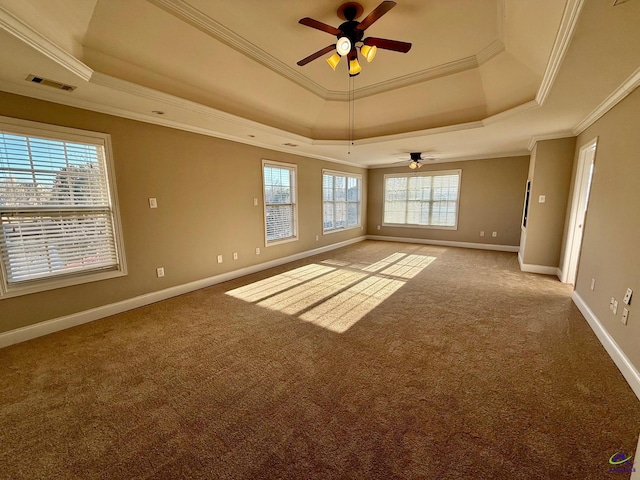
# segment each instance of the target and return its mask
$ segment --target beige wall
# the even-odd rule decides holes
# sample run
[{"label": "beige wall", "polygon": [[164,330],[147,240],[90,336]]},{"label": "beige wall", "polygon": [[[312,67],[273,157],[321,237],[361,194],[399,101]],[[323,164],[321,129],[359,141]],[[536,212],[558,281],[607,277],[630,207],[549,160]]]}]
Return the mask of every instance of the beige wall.
[{"label": "beige wall", "polygon": [[[537,142],[532,154],[529,175],[531,182],[531,194],[529,204],[526,232],[521,247],[521,256],[523,264],[553,267],[559,267],[568,198],[570,187],[576,140],[574,137]],[[540,194],[545,196],[545,203],[539,203]]]},{"label": "beige wall", "polygon": [[[520,235],[520,226],[529,161],[529,156],[475,160],[451,163],[441,163],[423,166],[419,172],[458,169],[462,169],[458,226],[458,230],[398,227],[386,227],[382,225],[383,211],[383,178],[386,173],[411,173],[406,165],[398,167],[381,169],[373,169],[369,171],[369,192],[367,230],[370,235],[377,235],[426,239],[433,240],[493,244],[515,246],[519,245]],[[498,232],[498,236],[494,238],[490,235],[494,231]],[[485,236],[480,238],[480,231],[485,231]]]},{"label": "beige wall", "polygon": [[[640,138],[638,131],[640,124],[640,88],[636,90],[577,138],[577,149],[597,137],[598,141],[595,159],[595,167],[586,219],[576,287],[576,291],[584,300],[636,368],[640,370]],[[622,299],[628,287],[634,290],[627,327],[620,322],[622,312]],[[616,316],[609,309],[610,297],[618,299],[620,305]],[[591,278],[596,280],[595,291],[590,291]]]},{"label": "beige wall", "polygon": [[[323,168],[363,174],[363,223],[366,218],[367,170],[283,153],[187,132],[157,126],[4,93],[0,93],[0,115],[107,133],[111,136],[126,255],[129,275],[124,277],[18,297],[0,300],[0,332],[6,331],[242,268],[361,236],[365,233],[363,228],[322,236],[321,176]],[[298,165],[299,241],[264,248],[261,159],[292,163]],[[148,207],[148,197],[157,197],[158,209]],[[156,278],[156,269],[163,265],[166,274],[165,278]],[[225,261],[218,265],[216,258],[221,253]],[[232,261],[232,252],[238,252],[239,260]],[[256,256],[255,247],[261,247],[262,255]],[[255,197],[259,198],[259,206],[252,205]]]}]

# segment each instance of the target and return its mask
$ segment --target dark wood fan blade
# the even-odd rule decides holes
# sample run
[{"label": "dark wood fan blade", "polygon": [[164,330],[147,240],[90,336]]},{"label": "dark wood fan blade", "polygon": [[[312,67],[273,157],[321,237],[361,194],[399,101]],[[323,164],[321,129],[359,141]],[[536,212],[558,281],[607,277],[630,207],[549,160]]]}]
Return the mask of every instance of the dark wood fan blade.
[{"label": "dark wood fan blade", "polygon": [[385,14],[392,8],[397,4],[393,1],[384,1],[371,12],[365,18],[356,28],[358,30],[363,31],[370,26]]},{"label": "dark wood fan blade", "polygon": [[330,52],[335,49],[335,44],[328,46],[297,62],[298,66],[303,66],[312,61]]},{"label": "dark wood fan blade", "polygon": [[392,40],[385,39],[374,37],[368,37],[362,42],[366,45],[375,46],[382,49],[390,50],[399,52],[406,53],[411,49],[412,45],[411,43]]},{"label": "dark wood fan blade", "polygon": [[306,17],[299,20],[300,24],[314,28],[333,35],[340,35],[344,32],[332,26],[308,17]]}]

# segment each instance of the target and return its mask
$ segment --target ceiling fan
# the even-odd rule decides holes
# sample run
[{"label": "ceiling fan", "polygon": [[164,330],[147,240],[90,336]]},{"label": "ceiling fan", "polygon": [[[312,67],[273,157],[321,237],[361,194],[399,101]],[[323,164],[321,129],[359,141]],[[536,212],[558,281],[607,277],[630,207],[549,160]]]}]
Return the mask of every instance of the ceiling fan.
[{"label": "ceiling fan", "polygon": [[422,156],[422,152],[410,152],[410,158],[406,158],[401,162],[395,162],[398,163],[403,163],[410,160],[409,168],[413,169],[417,169],[422,167],[424,161],[435,161],[436,157],[429,155],[425,157]]},{"label": "ceiling fan", "polygon": [[411,43],[374,37],[368,37],[363,39],[365,30],[397,4],[393,1],[383,1],[360,22],[355,19],[361,16],[364,10],[361,4],[357,2],[348,2],[341,5],[337,12],[338,16],[345,21],[337,28],[314,19],[307,17],[298,20],[300,24],[337,36],[337,42],[326,47],[312,54],[297,62],[300,67],[320,57],[335,50],[334,54],[326,60],[334,71],[342,56],[347,56],[349,73],[351,77],[358,75],[362,69],[358,61],[357,47],[369,63],[374,57],[378,48],[388,50],[405,53],[411,49]]}]

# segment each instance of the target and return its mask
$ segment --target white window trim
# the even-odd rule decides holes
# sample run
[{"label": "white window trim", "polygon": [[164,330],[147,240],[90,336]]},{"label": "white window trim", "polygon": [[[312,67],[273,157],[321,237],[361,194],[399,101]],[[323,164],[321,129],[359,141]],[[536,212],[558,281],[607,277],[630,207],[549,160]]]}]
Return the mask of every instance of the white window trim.
[{"label": "white window trim", "polygon": [[59,126],[0,116],[0,130],[24,135],[57,140],[73,141],[100,146],[104,148],[107,182],[110,198],[113,217],[115,242],[119,260],[119,269],[102,272],[80,272],[59,278],[36,280],[32,283],[15,286],[8,286],[4,265],[0,264],[0,298],[8,298],[76,285],[109,279],[127,275],[127,269],[115,177],[111,142],[111,138],[109,134]]},{"label": "white window trim", "polygon": [[[457,230],[458,226],[460,201],[460,195],[462,183],[462,169],[457,169],[453,170],[439,170],[408,174],[385,174],[383,180],[383,194],[382,217],[381,225],[389,227],[412,228],[446,230]],[[412,224],[406,224],[388,223],[384,222],[384,211],[386,203],[386,186],[387,178],[403,178],[423,176],[451,175],[456,173],[459,177],[459,184],[456,201],[456,205],[455,226],[449,226],[424,225]]]},{"label": "white window trim", "polygon": [[[298,234],[299,230],[298,225],[298,182],[297,165],[293,164],[263,159],[262,164],[261,172],[263,196],[263,220],[264,230],[265,248],[286,243],[297,241],[299,238]],[[293,227],[294,235],[291,237],[279,240],[269,241],[267,237],[267,207],[265,186],[264,169],[265,166],[273,166],[277,168],[285,168],[293,170],[294,179],[293,192]]]},{"label": "white window trim", "polygon": [[322,217],[321,219],[322,223],[323,235],[328,235],[353,229],[361,228],[362,224],[362,176],[359,174],[337,171],[336,170],[322,169],[322,177],[326,174],[337,176],[351,177],[359,179],[358,204],[358,223],[355,225],[345,227],[335,228],[328,230],[324,230],[324,192],[322,192]]}]

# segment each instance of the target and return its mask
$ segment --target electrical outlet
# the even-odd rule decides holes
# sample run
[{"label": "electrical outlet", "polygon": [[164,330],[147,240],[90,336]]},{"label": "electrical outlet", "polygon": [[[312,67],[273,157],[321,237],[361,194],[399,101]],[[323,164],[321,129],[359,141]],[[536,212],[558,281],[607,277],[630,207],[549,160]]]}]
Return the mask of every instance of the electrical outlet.
[{"label": "electrical outlet", "polygon": [[480,231],[480,237],[484,237],[485,236],[485,232],[484,231]]},{"label": "electrical outlet", "polygon": [[148,199],[149,203],[149,207],[153,209],[157,208],[157,199],[152,197]]},{"label": "electrical outlet", "polygon": [[377,225],[377,230],[380,230],[381,228],[381,226],[379,225]]},{"label": "electrical outlet", "polygon": [[493,233],[492,231],[492,237],[497,237],[498,232],[494,231]]},{"label": "electrical outlet", "polygon": [[261,251],[261,250],[258,246],[255,250],[256,255],[260,255]]},{"label": "electrical outlet", "polygon": [[235,252],[233,254],[233,260],[238,260],[238,254],[239,253]]},{"label": "electrical outlet", "polygon": [[617,314],[618,302],[616,299],[613,304],[613,306],[612,310],[614,315],[616,315]]},{"label": "electrical outlet", "polygon": [[594,291],[595,287],[595,278],[592,278],[591,281],[590,290],[593,291]]},{"label": "electrical outlet", "polygon": [[316,235],[315,238],[316,241],[319,241],[319,235]]},{"label": "electrical outlet", "polygon": [[628,320],[629,310],[626,308],[624,308],[621,320],[624,325],[627,325]]},{"label": "electrical outlet", "polygon": [[539,195],[539,203],[545,203],[546,201],[546,196],[544,195]]},{"label": "electrical outlet", "polygon": [[156,270],[158,278],[163,277],[165,276],[165,272],[163,267],[158,267]]},{"label": "electrical outlet", "polygon": [[627,305],[630,305],[630,303],[632,295],[633,292],[631,288],[628,288],[623,299],[623,303]]},{"label": "electrical outlet", "polygon": [[218,255],[217,258],[217,263],[222,263],[223,261],[223,257],[222,255]]},{"label": "electrical outlet", "polygon": [[256,197],[254,197],[253,201],[253,205],[256,206],[258,206],[258,198]]}]

